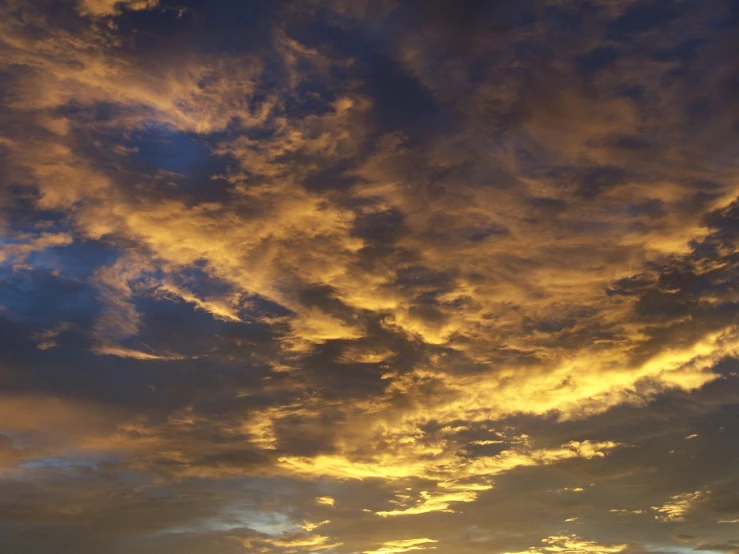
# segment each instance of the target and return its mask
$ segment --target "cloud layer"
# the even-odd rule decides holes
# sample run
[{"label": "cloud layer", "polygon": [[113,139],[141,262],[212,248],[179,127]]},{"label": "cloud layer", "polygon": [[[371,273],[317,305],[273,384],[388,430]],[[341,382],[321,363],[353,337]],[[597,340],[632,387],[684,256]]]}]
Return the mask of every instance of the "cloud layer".
[{"label": "cloud layer", "polygon": [[735,440],[739,399],[737,307],[739,68],[735,56],[739,10],[731,1],[591,0],[457,1],[340,0],[213,2],[8,0],[0,8],[0,431],[0,546],[9,552],[198,553],[530,553],[735,552],[739,502]]}]

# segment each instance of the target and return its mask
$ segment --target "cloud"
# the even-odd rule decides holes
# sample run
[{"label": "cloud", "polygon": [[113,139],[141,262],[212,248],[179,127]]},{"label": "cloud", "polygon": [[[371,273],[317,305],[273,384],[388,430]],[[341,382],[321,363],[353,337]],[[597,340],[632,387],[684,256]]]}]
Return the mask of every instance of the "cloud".
[{"label": "cloud", "polygon": [[[187,2],[138,0],[8,1],[0,7],[0,311],[0,457],[2,489],[9,491],[0,518],[7,549],[33,552],[128,552],[395,553],[426,550],[462,552],[616,552],[678,549],[668,524],[700,525],[702,547],[726,551],[735,505],[732,489],[737,388],[737,120],[736,10],[731,2],[677,3],[637,0],[488,2],[426,1]],[[567,534],[568,525],[589,526],[589,539]],[[630,546],[618,540],[628,519]]]},{"label": "cloud", "polygon": [[164,297],[178,297],[186,302],[192,303],[196,308],[207,312],[216,318],[234,322],[240,322],[241,320],[236,311],[227,301],[219,300],[202,300],[191,293],[176,286],[171,284],[165,284],[158,289]]},{"label": "cloud", "polygon": [[158,0],[82,0],[79,5],[79,10],[81,14],[88,15],[96,17],[116,15],[120,14],[123,8],[136,11],[151,9],[158,5]]},{"label": "cloud", "polygon": [[698,546],[693,550],[700,551],[727,552],[737,552],[737,544],[702,544]]},{"label": "cloud", "polygon": [[391,516],[420,514],[439,511],[444,512],[454,512],[449,507],[451,503],[468,502],[474,502],[477,498],[477,494],[474,490],[468,491],[464,491],[436,494],[431,494],[427,491],[420,491],[421,501],[415,506],[387,511],[382,511],[376,512],[378,516],[386,517]]},{"label": "cloud", "polygon": [[543,546],[539,547],[530,547],[526,552],[536,553],[555,552],[562,552],[575,554],[584,553],[596,553],[601,554],[621,552],[627,548],[627,544],[604,545],[591,541],[584,540],[576,535],[556,535],[542,539]]},{"label": "cloud", "polygon": [[696,503],[704,499],[707,494],[702,491],[696,491],[692,493],[683,493],[672,497],[670,501],[661,506],[652,507],[652,509],[658,513],[656,517],[662,521],[670,522],[675,521],[683,521],[688,513],[692,510]]},{"label": "cloud", "polygon": [[386,542],[378,549],[370,551],[364,551],[364,554],[397,554],[412,551],[435,549],[437,547],[431,545],[439,541],[426,538],[419,538],[415,539],[408,539]]},{"label": "cloud", "polygon": [[154,354],[114,345],[99,344],[93,347],[92,350],[95,354],[104,355],[111,355],[126,358],[130,358],[140,360],[180,360],[185,358],[183,356],[167,354]]},{"label": "cloud", "polygon": [[432,512],[453,512],[451,504],[474,502],[480,493],[493,487],[491,478],[519,468],[551,464],[575,458],[591,459],[605,456],[606,452],[619,446],[614,442],[595,443],[588,441],[568,443],[557,449],[533,449],[527,446],[506,450],[495,456],[481,456],[468,460],[459,457],[459,453],[451,448],[429,446],[405,440],[401,442],[394,454],[390,449],[380,453],[373,459],[355,459],[361,452],[338,455],[321,455],[311,458],[282,456],[277,461],[289,474],[346,479],[363,479],[380,478],[390,481],[399,481],[421,478],[438,482],[438,491],[421,490],[416,500],[405,491],[391,501],[397,508],[390,510],[380,510],[375,513],[383,517],[422,514]]},{"label": "cloud", "polygon": [[242,542],[247,551],[262,552],[284,552],[287,554],[303,552],[314,552],[331,551],[343,543],[331,543],[329,538],[321,535],[293,535],[282,538],[274,538],[262,537],[254,539],[244,539]]},{"label": "cloud", "polygon": [[23,236],[14,237],[11,242],[0,245],[0,263],[11,261],[14,267],[22,267],[25,263],[29,255],[38,252],[42,252],[47,249],[68,245],[72,243],[74,239],[71,235],[64,233],[44,233],[37,237]]},{"label": "cloud", "polygon": [[73,327],[68,323],[63,322],[53,327],[55,328],[48,329],[35,333],[32,338],[37,342],[37,348],[44,350],[58,346],[57,340],[60,334],[71,329]]}]

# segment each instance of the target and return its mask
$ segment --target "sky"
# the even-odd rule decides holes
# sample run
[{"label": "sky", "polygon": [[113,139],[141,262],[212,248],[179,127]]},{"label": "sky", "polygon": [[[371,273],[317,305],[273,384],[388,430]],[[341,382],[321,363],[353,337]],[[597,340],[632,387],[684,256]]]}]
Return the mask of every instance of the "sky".
[{"label": "sky", "polygon": [[0,4],[0,552],[13,554],[739,554],[739,68],[739,1],[727,0],[3,0]]}]

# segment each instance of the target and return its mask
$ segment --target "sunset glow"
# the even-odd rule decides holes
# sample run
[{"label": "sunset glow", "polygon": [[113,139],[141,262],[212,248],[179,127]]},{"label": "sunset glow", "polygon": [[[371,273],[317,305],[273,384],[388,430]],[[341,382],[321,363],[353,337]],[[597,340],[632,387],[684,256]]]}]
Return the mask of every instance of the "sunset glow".
[{"label": "sunset glow", "polygon": [[0,4],[0,554],[566,554],[739,553],[739,254],[739,2],[719,0],[6,0]]}]

